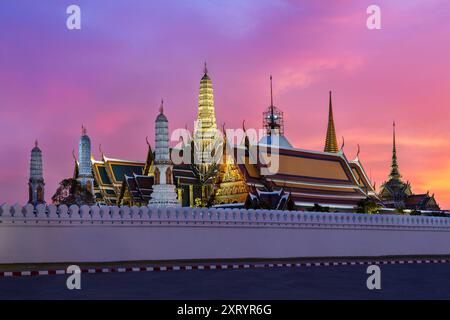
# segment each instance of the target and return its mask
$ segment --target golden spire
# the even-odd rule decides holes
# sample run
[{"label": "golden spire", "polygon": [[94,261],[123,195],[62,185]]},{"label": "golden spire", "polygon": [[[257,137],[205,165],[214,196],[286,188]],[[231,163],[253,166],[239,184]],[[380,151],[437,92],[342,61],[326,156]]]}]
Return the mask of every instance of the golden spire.
[{"label": "golden spire", "polygon": [[399,180],[401,179],[401,176],[399,172],[397,157],[396,146],[396,139],[395,124],[395,120],[393,123],[393,142],[392,159],[391,168],[390,179]]},{"label": "golden spire", "polygon": [[212,82],[208,75],[207,67],[205,62],[204,69],[204,74],[200,81],[200,85],[198,99],[198,110],[197,119],[194,130],[194,139],[202,151],[206,151],[202,155],[202,159],[206,157],[208,148],[216,141],[216,132],[217,128],[214,104],[214,95]]},{"label": "golden spire", "polygon": [[332,102],[332,93],[330,90],[329,95],[329,109],[328,124],[326,138],[324,151],[327,152],[337,153],[339,149],[338,149],[335,129],[333,117]]}]

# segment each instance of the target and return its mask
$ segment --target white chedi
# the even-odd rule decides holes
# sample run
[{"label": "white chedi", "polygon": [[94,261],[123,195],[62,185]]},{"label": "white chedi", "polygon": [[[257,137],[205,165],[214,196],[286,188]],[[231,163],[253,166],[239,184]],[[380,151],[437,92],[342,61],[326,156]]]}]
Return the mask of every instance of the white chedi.
[{"label": "white chedi", "polygon": [[155,182],[153,186],[153,189],[149,203],[150,206],[167,207],[176,207],[180,206],[175,189],[175,185],[173,185],[171,179],[172,173],[171,165],[155,165]]},{"label": "white chedi", "polygon": [[154,172],[154,180],[153,189],[149,203],[149,206],[160,207],[177,207],[181,206],[177,198],[177,194],[175,189],[175,185],[173,184],[172,163],[170,159],[168,127],[168,122],[167,118],[163,113],[163,102],[161,102],[160,112],[155,121],[155,149]]}]

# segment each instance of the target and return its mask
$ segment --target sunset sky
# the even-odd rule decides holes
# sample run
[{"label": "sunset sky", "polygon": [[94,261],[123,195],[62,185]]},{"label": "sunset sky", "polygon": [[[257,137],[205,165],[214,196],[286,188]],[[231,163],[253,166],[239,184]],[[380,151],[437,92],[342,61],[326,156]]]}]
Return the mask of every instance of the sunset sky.
[{"label": "sunset sky", "polygon": [[[441,207],[450,208],[450,2],[446,0],[369,0],[300,1],[278,0],[192,0],[187,1],[73,0],[1,0],[0,9],[0,202],[23,203],[27,200],[27,184],[30,152],[36,138],[43,152],[47,202],[51,198],[59,181],[73,175],[72,149],[77,150],[82,123],[86,126],[93,145],[94,157],[99,158],[98,144],[109,157],[145,160],[147,148],[145,137],[153,141],[154,123],[162,96],[165,101],[165,110],[172,129],[187,126],[192,129],[197,110],[197,95],[204,62],[206,60],[215,91],[215,105],[218,124],[226,123],[227,128],[239,127],[245,118],[247,127],[261,128],[262,113],[270,102],[269,75],[274,75],[274,104],[284,111],[286,136],[294,146],[303,149],[322,150],[326,134],[328,90],[332,90],[335,122],[338,137],[345,136],[345,154],[350,159],[355,158],[358,143],[361,147],[360,157],[367,171],[379,187],[389,174],[392,143],[392,122],[396,120],[399,164],[404,180],[411,181],[415,193],[434,192]],[[74,3],[81,7],[82,30],[66,29],[66,7]],[[381,9],[382,30],[367,30],[367,6],[377,4]]]}]

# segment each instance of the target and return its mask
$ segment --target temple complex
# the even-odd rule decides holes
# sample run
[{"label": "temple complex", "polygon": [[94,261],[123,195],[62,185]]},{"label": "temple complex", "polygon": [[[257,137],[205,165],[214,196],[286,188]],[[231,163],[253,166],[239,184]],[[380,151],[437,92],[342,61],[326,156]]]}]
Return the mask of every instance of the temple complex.
[{"label": "temple complex", "polygon": [[[88,186],[91,179],[96,203],[111,205],[161,205],[202,206],[249,208],[262,208],[280,210],[309,210],[321,208],[331,211],[356,211],[362,201],[371,201],[381,207],[417,210],[425,208],[439,210],[434,197],[429,195],[414,195],[409,184],[402,181],[398,168],[394,130],[394,140],[391,175],[378,194],[373,183],[367,175],[361,160],[359,145],[357,155],[351,160],[347,159],[342,146],[338,147],[333,111],[332,92],[328,97],[328,119],[323,151],[306,150],[294,147],[287,139],[283,111],[274,105],[272,76],[270,76],[270,104],[262,113],[264,135],[255,141],[243,126],[244,137],[236,145],[231,137],[227,137],[224,126],[221,133],[217,129],[212,81],[205,64],[199,87],[197,118],[193,134],[176,149],[170,148],[168,140],[168,121],[161,102],[160,111],[156,118],[155,137],[155,151],[147,140],[146,159],[135,161],[108,157],[103,152],[100,161],[90,157],[90,141],[84,129],[80,143],[79,161],[75,161],[74,177]],[[174,150],[181,156],[191,154],[190,162],[175,163],[171,157]],[[222,155],[219,162],[210,161],[221,148]],[[276,160],[276,170],[271,170],[272,162]]]},{"label": "temple complex", "polygon": [[[333,116],[330,101],[329,108],[328,127],[325,140],[326,149],[324,152],[307,150],[295,148],[291,145],[285,136],[284,124],[281,111],[273,106],[273,98],[269,110],[263,113],[265,128],[269,128],[265,137],[260,140],[257,147],[263,147],[271,144],[272,149],[278,154],[278,169],[275,173],[265,170],[265,165],[258,160],[251,161],[252,153],[247,151],[245,158],[238,167],[242,173],[247,184],[253,191],[253,198],[270,197],[278,196],[279,201],[283,200],[281,194],[286,195],[285,203],[294,202],[296,209],[308,209],[316,205],[328,207],[335,211],[355,209],[360,201],[368,197],[377,198],[375,191],[359,160],[348,161],[342,149],[337,151]],[[278,140],[278,145],[273,143]]]}]

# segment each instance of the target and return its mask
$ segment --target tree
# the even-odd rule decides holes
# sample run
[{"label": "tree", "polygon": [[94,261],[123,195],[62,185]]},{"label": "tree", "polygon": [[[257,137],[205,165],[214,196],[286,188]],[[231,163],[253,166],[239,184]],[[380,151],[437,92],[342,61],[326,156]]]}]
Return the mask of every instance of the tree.
[{"label": "tree", "polygon": [[363,199],[358,202],[357,209],[357,213],[366,213],[370,214],[377,213],[380,207],[372,198],[368,197],[364,199]]},{"label": "tree", "polygon": [[69,206],[73,204],[79,205],[85,205],[83,204],[91,205],[95,204],[95,199],[92,193],[83,188],[78,180],[70,178],[71,179],[65,179],[61,181],[55,193],[52,197],[53,204],[59,205],[64,204]]},{"label": "tree", "polygon": [[402,214],[406,213],[404,212],[404,208],[402,207],[398,207],[395,209],[395,213]]}]

